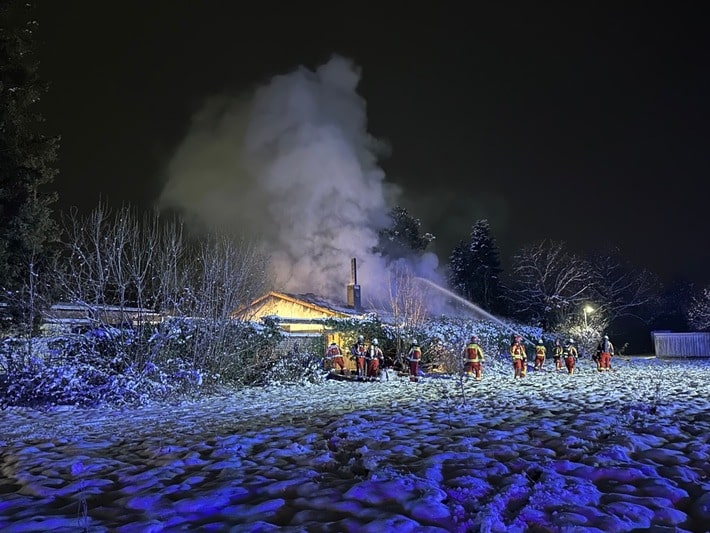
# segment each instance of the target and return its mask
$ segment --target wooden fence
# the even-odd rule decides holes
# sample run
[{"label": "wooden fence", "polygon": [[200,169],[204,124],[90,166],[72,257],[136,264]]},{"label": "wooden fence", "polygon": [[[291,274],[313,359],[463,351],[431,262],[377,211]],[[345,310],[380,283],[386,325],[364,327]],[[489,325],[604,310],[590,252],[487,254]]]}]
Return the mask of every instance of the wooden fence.
[{"label": "wooden fence", "polygon": [[661,331],[654,331],[651,334],[654,345],[654,349],[656,357],[710,357],[710,333],[695,332],[685,333],[676,333]]}]

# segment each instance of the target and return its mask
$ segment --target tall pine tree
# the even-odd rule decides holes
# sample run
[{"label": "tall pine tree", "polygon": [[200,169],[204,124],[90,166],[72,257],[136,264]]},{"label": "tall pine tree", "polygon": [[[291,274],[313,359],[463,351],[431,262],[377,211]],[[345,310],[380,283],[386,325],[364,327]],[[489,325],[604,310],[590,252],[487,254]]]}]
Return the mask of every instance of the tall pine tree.
[{"label": "tall pine tree", "polygon": [[48,138],[42,131],[43,118],[35,108],[48,87],[39,79],[35,40],[36,22],[31,18],[33,7],[24,0],[6,0],[0,6],[0,19],[4,21],[0,33],[0,290],[0,303],[4,304],[3,310],[15,334],[32,335],[40,323],[43,308],[49,304],[49,267],[52,241],[57,238],[57,227],[52,218],[51,204],[56,200],[56,194],[45,190],[56,174],[55,164],[59,138]]},{"label": "tall pine tree", "polygon": [[39,266],[47,256],[49,243],[56,238],[57,230],[52,217],[51,205],[56,199],[56,193],[45,190],[57,172],[54,166],[57,159],[58,137],[50,138],[42,133],[43,117],[36,111],[37,103],[48,88],[38,77],[39,62],[36,54],[35,33],[37,23],[32,18],[33,7],[25,0],[4,0],[0,6],[0,17],[4,22],[0,32],[0,284],[6,297],[26,287],[37,274]]},{"label": "tall pine tree", "polygon": [[461,241],[454,249],[449,259],[448,267],[449,285],[456,292],[468,300],[478,305],[488,312],[500,314],[505,312],[504,289],[500,281],[501,267],[498,249],[494,239],[491,234],[489,224],[486,218],[478,221],[473,225],[468,241]]},{"label": "tall pine tree", "polygon": [[430,233],[421,234],[421,221],[415,218],[403,207],[396,206],[390,210],[388,214],[391,221],[390,227],[380,230],[379,235],[379,243],[378,250],[386,256],[392,259],[396,259],[416,255],[421,255],[435,237]]}]

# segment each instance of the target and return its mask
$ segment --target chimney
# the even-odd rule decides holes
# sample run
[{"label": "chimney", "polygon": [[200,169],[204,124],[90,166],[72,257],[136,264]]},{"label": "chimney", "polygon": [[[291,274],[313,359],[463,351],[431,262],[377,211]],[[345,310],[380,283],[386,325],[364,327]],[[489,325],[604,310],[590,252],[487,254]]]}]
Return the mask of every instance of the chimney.
[{"label": "chimney", "polygon": [[352,258],[351,263],[351,282],[347,286],[347,306],[358,311],[362,310],[361,301],[361,289],[357,282],[357,271],[356,258]]}]

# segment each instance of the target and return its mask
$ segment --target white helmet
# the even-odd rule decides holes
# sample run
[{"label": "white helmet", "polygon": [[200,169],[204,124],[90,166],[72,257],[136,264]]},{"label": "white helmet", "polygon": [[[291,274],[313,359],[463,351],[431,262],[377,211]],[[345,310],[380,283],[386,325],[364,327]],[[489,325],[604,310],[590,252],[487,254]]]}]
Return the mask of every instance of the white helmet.
[{"label": "white helmet", "polygon": [[419,344],[417,340],[415,339],[413,339],[412,342],[412,344],[416,346],[417,345]]},{"label": "white helmet", "polygon": [[573,344],[574,342],[574,340],[573,339],[569,339],[569,344]]},{"label": "white helmet", "polygon": [[362,342],[364,341],[364,337],[361,335],[359,335],[358,338],[358,342]]},{"label": "white helmet", "polygon": [[373,345],[377,345],[378,344],[378,340],[377,338],[373,338],[372,343]]},{"label": "white helmet", "polygon": [[538,342],[538,344],[543,344],[543,339],[539,339]]},{"label": "white helmet", "polygon": [[603,339],[604,338],[606,340],[610,339],[609,338],[608,335],[604,335]]}]

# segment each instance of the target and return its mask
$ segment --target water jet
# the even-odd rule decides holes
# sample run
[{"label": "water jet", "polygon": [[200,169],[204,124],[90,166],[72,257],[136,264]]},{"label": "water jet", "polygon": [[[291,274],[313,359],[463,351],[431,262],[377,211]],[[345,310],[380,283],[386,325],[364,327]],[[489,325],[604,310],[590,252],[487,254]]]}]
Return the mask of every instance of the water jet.
[{"label": "water jet", "polygon": [[426,284],[469,308],[493,322],[495,322],[514,334],[519,335],[530,344],[535,344],[535,342],[528,339],[497,317],[486,311],[479,306],[471,302],[440,285],[428,279],[421,277],[416,277],[415,279]]}]

